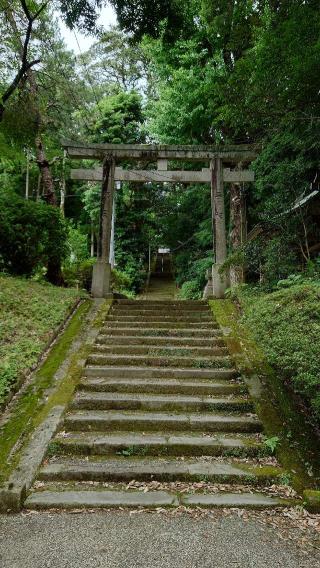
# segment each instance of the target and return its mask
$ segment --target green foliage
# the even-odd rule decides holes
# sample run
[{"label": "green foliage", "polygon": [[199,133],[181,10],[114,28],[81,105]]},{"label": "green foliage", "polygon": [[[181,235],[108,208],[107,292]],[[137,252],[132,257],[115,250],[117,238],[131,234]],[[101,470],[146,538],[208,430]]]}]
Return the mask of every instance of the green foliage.
[{"label": "green foliage", "polygon": [[274,437],[267,438],[264,440],[264,444],[267,449],[271,451],[271,453],[275,453],[275,451],[280,441],[280,438],[277,436],[272,436]]},{"label": "green foliage", "polygon": [[200,299],[201,297],[201,292],[199,289],[199,285],[197,280],[190,280],[192,281],[187,281],[183,283],[179,291],[179,298],[184,299]]},{"label": "green foliage", "polygon": [[292,475],[289,473],[283,473],[277,477],[280,485],[291,486],[292,482]]},{"label": "green foliage", "polygon": [[310,407],[316,422],[320,422],[320,399],[319,395],[320,375],[319,341],[320,333],[320,283],[310,283],[298,284],[267,294],[247,286],[236,291],[244,309],[244,320],[252,332],[254,337],[263,349],[270,363],[284,382],[290,385],[292,389],[302,397]]},{"label": "green foliage", "polygon": [[96,27],[96,23],[99,13],[98,9],[102,6],[102,0],[60,0],[58,3],[63,17],[68,27],[72,29],[78,27],[86,32],[90,32],[94,31]]},{"label": "green foliage", "polygon": [[134,278],[127,273],[123,271],[116,269],[112,269],[112,287],[115,292],[122,294],[128,297],[133,297],[134,295],[132,291],[133,286]]},{"label": "green foliage", "polygon": [[116,26],[112,26],[109,30],[103,32],[98,41],[85,53],[81,55],[81,62],[84,63],[92,81],[104,95],[109,95],[123,91],[130,92],[137,89],[142,86],[143,81],[147,87],[146,78],[146,66],[145,57],[140,46],[136,44],[132,45],[130,38]]},{"label": "green foliage", "polygon": [[82,233],[80,230],[71,223],[68,225],[68,229],[67,244],[69,253],[68,264],[77,264],[89,259],[88,240],[87,235]]},{"label": "green foliage", "polygon": [[58,325],[63,321],[79,296],[75,290],[69,290],[55,287],[49,284],[42,284],[22,279],[4,276],[0,276],[0,371],[0,404],[11,389],[15,387],[16,383],[32,369]]},{"label": "green foliage", "polygon": [[259,260],[261,269],[261,277],[263,282],[267,285],[274,286],[279,280],[288,276],[297,266],[297,256],[290,244],[283,236],[277,236],[261,244],[260,254],[255,261]]},{"label": "green foliage", "polygon": [[93,266],[97,260],[95,258],[91,258],[82,261],[78,263],[75,263],[64,266],[63,270],[63,274],[66,285],[70,287],[79,287],[86,290],[90,293],[91,287]]},{"label": "green foliage", "polygon": [[[274,235],[272,238],[265,236],[259,237],[247,243],[242,247],[229,254],[226,260],[220,269],[221,273],[227,272],[230,268],[245,265],[247,270],[247,276],[249,281],[259,281],[261,287],[267,290],[289,286],[303,281],[305,277],[299,274],[292,274],[295,270],[299,269],[297,252],[293,249],[293,244],[291,238],[286,240],[286,234],[281,236]],[[310,271],[314,264],[310,262]]]},{"label": "green foliage", "polygon": [[283,280],[279,280],[277,283],[277,288],[281,289],[282,288],[288,288],[295,285],[304,283],[304,276],[301,274],[294,274],[287,276],[289,277]]},{"label": "green foliage", "polygon": [[58,209],[43,203],[34,203],[23,199],[14,194],[4,193],[0,195],[0,265],[2,269],[12,274],[30,276],[40,266],[47,265],[49,261],[61,262],[66,253],[66,229],[65,224]]},{"label": "green foliage", "polygon": [[153,2],[146,0],[111,0],[111,4],[115,7],[120,25],[124,29],[137,40],[140,40],[145,34],[157,38],[164,30],[166,39],[172,40],[186,28],[186,17],[189,7],[189,2],[182,2],[179,0],[153,0]]},{"label": "green foliage", "polygon": [[123,92],[103,98],[98,104],[95,110],[94,122],[91,129],[91,136],[93,141],[101,143],[105,142],[114,144],[121,143],[133,144],[142,141],[142,125],[143,121],[142,104],[142,100],[140,95],[134,91],[129,93]]}]

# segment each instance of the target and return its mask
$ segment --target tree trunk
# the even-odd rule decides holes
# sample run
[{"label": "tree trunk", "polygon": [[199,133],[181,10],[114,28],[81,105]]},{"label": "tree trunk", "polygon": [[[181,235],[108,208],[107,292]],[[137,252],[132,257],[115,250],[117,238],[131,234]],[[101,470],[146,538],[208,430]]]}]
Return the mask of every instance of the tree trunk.
[{"label": "tree trunk", "polygon": [[49,163],[48,159],[47,161],[45,150],[40,132],[36,136],[35,142],[36,150],[36,160],[41,174],[43,190],[43,196],[48,204],[56,206],[57,202],[56,196],[54,190],[54,185]]},{"label": "tree trunk", "polygon": [[48,259],[46,279],[51,283],[57,286],[63,286],[64,284],[64,280],[61,268],[61,263],[55,259]]}]

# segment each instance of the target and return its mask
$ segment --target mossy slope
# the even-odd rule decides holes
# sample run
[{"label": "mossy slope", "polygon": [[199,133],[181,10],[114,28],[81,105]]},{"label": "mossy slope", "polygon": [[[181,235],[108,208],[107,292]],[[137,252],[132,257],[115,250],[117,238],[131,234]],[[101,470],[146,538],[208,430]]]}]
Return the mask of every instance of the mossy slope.
[{"label": "mossy slope", "polygon": [[316,487],[319,483],[320,476],[319,451],[319,442],[306,422],[304,416],[297,409],[290,395],[273,369],[269,364],[263,351],[254,340],[251,332],[241,321],[240,314],[235,304],[228,300],[214,300],[209,302],[214,315],[224,330],[225,340],[236,365],[249,386],[250,394],[254,400],[257,412],[264,425],[266,436],[278,436],[280,441],[276,451],[282,466],[286,469],[296,490],[301,493],[305,487]]},{"label": "mossy slope", "polygon": [[15,390],[24,377],[37,363],[43,351],[50,341],[59,325],[63,322],[80,297],[80,293],[73,289],[58,288],[49,284],[43,284],[20,278],[7,277],[2,275],[0,279],[0,405],[4,403],[10,391]]}]

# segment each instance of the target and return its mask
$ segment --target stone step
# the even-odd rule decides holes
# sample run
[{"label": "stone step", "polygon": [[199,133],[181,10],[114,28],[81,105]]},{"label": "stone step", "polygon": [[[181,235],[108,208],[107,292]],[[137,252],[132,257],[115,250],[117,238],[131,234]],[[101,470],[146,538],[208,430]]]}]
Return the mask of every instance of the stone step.
[{"label": "stone step", "polygon": [[143,347],[156,345],[159,346],[164,346],[188,348],[189,346],[193,348],[200,347],[209,349],[211,348],[222,347],[226,348],[224,340],[218,337],[212,337],[207,339],[203,339],[194,337],[179,337],[175,336],[171,337],[140,336],[132,335],[113,335],[100,333],[96,340],[96,344],[100,345],[133,346],[141,346]]},{"label": "stone step", "polygon": [[59,491],[53,490],[37,492],[30,494],[25,503],[25,508],[33,510],[58,509],[75,509],[114,508],[134,508],[143,507],[147,508],[170,507],[177,507],[179,502],[175,494],[162,491],[153,491],[145,493],[137,491],[109,491],[105,489],[99,490],[89,490],[85,491],[80,488],[77,490],[65,490]]},{"label": "stone step", "polygon": [[113,392],[129,392],[133,393],[138,392],[151,393],[184,394],[190,394],[219,395],[224,394],[228,395],[233,394],[243,394],[247,393],[247,389],[245,385],[239,381],[235,382],[226,382],[180,379],[154,379],[150,378],[144,379],[114,378],[90,378],[80,380],[79,389],[90,391]]},{"label": "stone step", "polygon": [[220,356],[227,355],[228,351],[227,347],[223,346],[199,347],[195,347],[185,346],[187,347],[167,345],[169,346],[159,346],[154,338],[153,344],[148,346],[144,345],[127,345],[105,344],[95,343],[93,350],[94,353],[105,354],[135,355],[156,356],[156,357],[163,356],[187,357],[202,356]]},{"label": "stone step", "polygon": [[84,371],[84,377],[113,378],[119,377],[126,378],[156,378],[205,379],[219,380],[220,379],[226,380],[237,379],[239,375],[235,369],[224,368],[218,369],[187,368],[132,366],[100,366],[96,365],[92,366],[87,365]]},{"label": "stone step", "polygon": [[244,433],[257,433],[262,431],[262,425],[256,416],[250,413],[246,414],[206,413],[180,413],[168,412],[116,411],[112,410],[106,411],[102,410],[90,411],[77,411],[71,412],[65,416],[63,429],[67,430],[76,431],[88,431],[92,430],[107,431],[113,430],[158,431],[170,430],[183,431],[221,432]]},{"label": "stone step", "polygon": [[117,312],[109,312],[106,322],[113,321],[122,322],[147,322],[145,323],[157,321],[162,323],[173,322],[183,322],[188,325],[194,323],[198,324],[203,323],[207,323],[212,322],[217,325],[212,316],[206,313],[202,315],[200,314],[192,315],[183,314],[179,315],[173,314],[153,313],[149,315],[133,314],[120,314]]},{"label": "stone step", "polygon": [[192,329],[201,331],[205,336],[205,330],[213,330],[218,329],[218,325],[214,321],[204,322],[193,322],[185,321],[177,322],[174,317],[172,321],[154,320],[141,320],[137,318],[131,321],[114,320],[108,318],[101,329],[106,330],[125,327],[134,329],[133,328],[142,326],[145,329],[183,329]]},{"label": "stone step", "polygon": [[275,482],[284,471],[279,467],[271,466],[262,466],[248,459],[245,463],[232,459],[208,457],[208,459],[199,458],[195,459],[168,458],[140,458],[132,457],[128,459],[121,457],[107,459],[99,456],[91,456],[86,459],[65,457],[61,456],[45,464],[40,471],[38,478],[42,481],[98,481],[102,482],[113,481],[117,482],[134,480],[139,481],[182,481],[191,482],[203,481],[221,483],[246,483],[246,485],[255,485]]},{"label": "stone step", "polygon": [[92,392],[78,391],[70,405],[71,409],[100,410],[142,410],[165,411],[177,410],[186,411],[210,411],[214,412],[222,410],[229,412],[235,411],[244,412],[249,412],[253,411],[253,404],[245,397],[240,398],[232,395],[225,397],[192,396],[175,394],[175,395],[164,394],[160,395],[150,394],[116,393]]},{"label": "stone step", "polygon": [[177,493],[163,490],[143,492],[136,490],[108,490],[104,488],[83,490],[79,487],[75,489],[68,489],[62,488],[59,492],[59,484],[55,484],[55,489],[36,492],[30,494],[25,503],[25,508],[33,510],[58,509],[69,509],[121,508],[144,508],[148,509],[157,508],[172,508],[181,506],[190,508],[194,507],[211,508],[267,509],[282,507],[292,507],[298,503],[292,499],[283,499],[257,491],[203,493],[199,492]]},{"label": "stone step", "polygon": [[133,366],[168,367],[185,367],[199,369],[211,369],[232,368],[232,362],[229,356],[198,357],[177,357],[166,355],[168,356],[142,356],[130,354],[125,355],[119,354],[112,355],[112,354],[93,353],[87,357],[87,364],[91,366],[95,365],[102,366],[108,366],[112,365],[119,366]]},{"label": "stone step", "polygon": [[208,309],[208,304],[206,300],[170,300],[165,301],[157,300],[159,301],[145,300],[116,299],[113,303],[114,306],[139,306],[139,307],[143,306],[148,308],[152,306],[166,306],[171,307],[178,306],[186,310],[190,306],[194,308],[200,308],[204,306]]},{"label": "stone step", "polygon": [[139,306],[123,306],[113,305],[109,313],[111,314],[128,315],[139,315],[143,316],[156,315],[171,315],[184,316],[182,315],[191,316],[202,316],[209,315],[213,320],[214,318],[212,312],[208,306],[202,306],[198,308],[193,307],[187,308],[171,306],[171,305],[166,309],[160,306],[146,306],[142,307],[138,305]]},{"label": "stone step", "polygon": [[60,432],[53,441],[56,453],[60,454],[89,455],[104,455],[143,456],[149,455],[158,456],[181,456],[185,455],[192,456],[231,456],[254,457],[268,454],[265,447],[256,437],[243,434],[239,435],[202,435],[196,432],[191,432],[184,434],[178,432],[158,433],[150,433],[146,434],[127,432],[116,432],[109,434],[102,432],[79,433],[75,432]]},{"label": "stone step", "polygon": [[208,340],[218,338],[222,338],[222,330],[213,328],[211,329],[204,329],[179,328],[174,329],[170,327],[160,328],[147,328],[144,326],[135,327],[131,326],[124,326],[122,327],[104,327],[100,329],[100,334],[112,336],[131,336],[133,335],[137,337],[162,337],[169,338],[173,337],[180,338],[199,338],[204,340]]}]

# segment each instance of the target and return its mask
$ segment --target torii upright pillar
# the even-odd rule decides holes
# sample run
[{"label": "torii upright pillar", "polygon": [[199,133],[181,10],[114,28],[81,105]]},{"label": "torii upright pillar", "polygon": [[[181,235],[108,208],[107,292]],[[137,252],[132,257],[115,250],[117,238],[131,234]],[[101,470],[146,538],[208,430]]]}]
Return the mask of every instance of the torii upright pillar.
[{"label": "torii upright pillar", "polygon": [[104,160],[103,165],[103,177],[101,195],[100,224],[100,228],[98,246],[98,258],[96,263],[93,268],[92,288],[91,290],[93,298],[104,298],[111,297],[111,274],[110,251],[112,228],[112,219],[114,192],[115,161],[113,155],[107,155]]},{"label": "torii upright pillar", "polygon": [[215,262],[212,268],[212,274],[213,296],[216,298],[223,298],[226,289],[228,285],[228,279],[227,275],[218,273],[220,269],[227,257],[226,225],[225,218],[224,189],[223,167],[221,158],[216,158],[210,162],[211,176],[211,195],[213,222],[213,235]]}]

